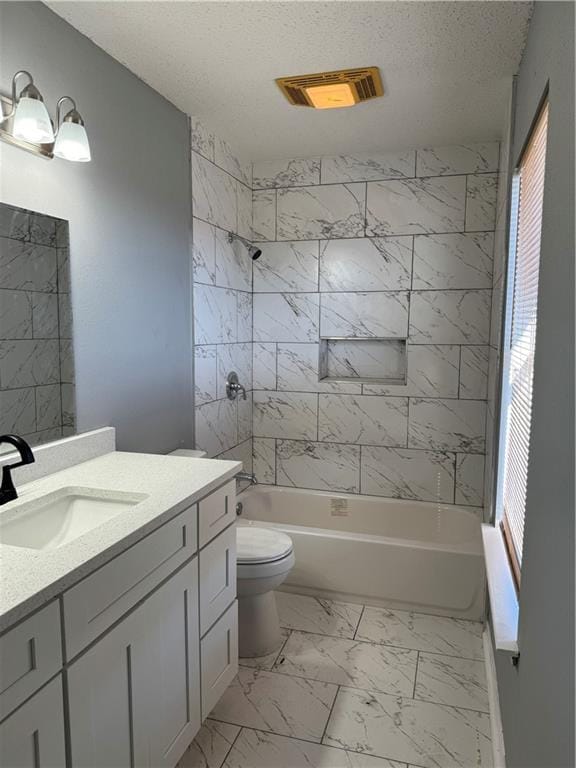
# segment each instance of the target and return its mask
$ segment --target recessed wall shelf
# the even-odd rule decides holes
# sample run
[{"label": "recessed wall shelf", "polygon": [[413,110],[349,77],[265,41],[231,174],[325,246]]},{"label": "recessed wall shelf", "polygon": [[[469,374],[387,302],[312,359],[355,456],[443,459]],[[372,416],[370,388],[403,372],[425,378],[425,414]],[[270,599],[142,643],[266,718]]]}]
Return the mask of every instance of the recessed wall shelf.
[{"label": "recessed wall shelf", "polygon": [[390,338],[374,338],[326,337],[320,339],[319,356],[319,380],[330,382],[352,381],[362,383],[377,383],[389,385],[405,385],[407,380],[406,339]]}]

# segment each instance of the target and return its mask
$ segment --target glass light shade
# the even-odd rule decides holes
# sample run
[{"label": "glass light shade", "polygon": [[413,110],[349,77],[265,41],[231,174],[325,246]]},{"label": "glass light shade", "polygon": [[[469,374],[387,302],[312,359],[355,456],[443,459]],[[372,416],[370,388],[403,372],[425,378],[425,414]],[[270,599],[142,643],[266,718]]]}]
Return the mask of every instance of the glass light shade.
[{"label": "glass light shade", "polygon": [[88,162],[92,159],[87,135],[84,126],[77,123],[69,122],[63,122],[59,128],[54,147],[54,155],[60,158],[75,162]]},{"label": "glass light shade", "polygon": [[12,133],[15,138],[33,143],[40,144],[52,143],[54,140],[54,132],[48,112],[43,102],[38,99],[34,99],[24,96],[18,100],[14,117],[13,129]]},{"label": "glass light shade", "polygon": [[353,106],[357,101],[349,83],[337,83],[327,85],[315,86],[306,88],[306,93],[315,108],[320,109],[337,108],[342,107]]}]

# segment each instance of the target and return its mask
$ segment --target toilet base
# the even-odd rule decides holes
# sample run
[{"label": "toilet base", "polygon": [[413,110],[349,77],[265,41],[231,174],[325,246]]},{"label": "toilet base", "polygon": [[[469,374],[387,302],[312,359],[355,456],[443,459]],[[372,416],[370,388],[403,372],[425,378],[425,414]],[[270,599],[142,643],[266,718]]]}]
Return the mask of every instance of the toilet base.
[{"label": "toilet base", "polygon": [[239,596],[238,603],[239,621],[239,657],[244,658],[252,658],[266,655],[280,648],[282,639],[274,591],[264,592],[266,593],[244,596]]}]

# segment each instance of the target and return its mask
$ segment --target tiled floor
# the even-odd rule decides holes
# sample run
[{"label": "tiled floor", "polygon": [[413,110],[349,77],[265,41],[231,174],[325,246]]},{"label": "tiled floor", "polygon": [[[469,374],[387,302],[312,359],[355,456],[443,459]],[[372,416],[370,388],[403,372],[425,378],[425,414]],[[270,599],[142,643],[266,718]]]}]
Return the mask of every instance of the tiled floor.
[{"label": "tiled floor", "polygon": [[481,624],[433,616],[388,610],[277,592],[278,607],[285,640],[278,652],[259,659],[241,660],[239,673],[182,759],[178,768],[434,768],[490,768],[492,761],[489,714],[484,668]]}]

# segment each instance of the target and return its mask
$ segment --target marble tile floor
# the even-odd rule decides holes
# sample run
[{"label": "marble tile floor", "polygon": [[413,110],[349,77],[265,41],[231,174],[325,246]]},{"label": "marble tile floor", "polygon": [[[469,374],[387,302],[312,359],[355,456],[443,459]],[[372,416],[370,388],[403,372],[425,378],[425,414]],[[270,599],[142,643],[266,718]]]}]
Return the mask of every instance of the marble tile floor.
[{"label": "marble tile floor", "polygon": [[490,723],[482,641],[483,626],[479,623],[333,601],[281,592],[276,594],[284,642],[276,652],[258,659],[240,659],[240,671],[179,763],[177,768],[492,768]]}]

